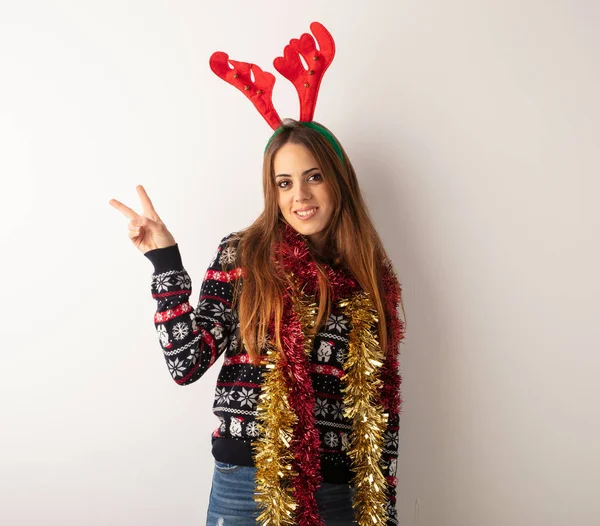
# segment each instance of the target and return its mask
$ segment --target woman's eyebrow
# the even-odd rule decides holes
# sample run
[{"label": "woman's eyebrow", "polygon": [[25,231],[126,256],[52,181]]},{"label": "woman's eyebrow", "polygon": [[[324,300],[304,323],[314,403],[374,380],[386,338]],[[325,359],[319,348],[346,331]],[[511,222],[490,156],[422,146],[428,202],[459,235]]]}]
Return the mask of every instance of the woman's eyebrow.
[{"label": "woman's eyebrow", "polygon": [[[306,175],[312,171],[314,170],[318,170],[318,168],[316,167],[303,171],[302,176]],[[291,175],[287,174],[279,174],[275,176],[277,177],[275,178],[286,176],[291,177]]]}]

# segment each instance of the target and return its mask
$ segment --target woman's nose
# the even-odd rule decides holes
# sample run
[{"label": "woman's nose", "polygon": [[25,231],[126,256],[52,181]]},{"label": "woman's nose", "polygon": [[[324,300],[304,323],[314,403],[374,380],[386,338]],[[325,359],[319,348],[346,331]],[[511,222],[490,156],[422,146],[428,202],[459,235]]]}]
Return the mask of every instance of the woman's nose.
[{"label": "woman's nose", "polygon": [[298,201],[302,201],[307,200],[311,198],[311,195],[310,190],[307,185],[301,183],[296,186],[296,191],[295,200]]}]

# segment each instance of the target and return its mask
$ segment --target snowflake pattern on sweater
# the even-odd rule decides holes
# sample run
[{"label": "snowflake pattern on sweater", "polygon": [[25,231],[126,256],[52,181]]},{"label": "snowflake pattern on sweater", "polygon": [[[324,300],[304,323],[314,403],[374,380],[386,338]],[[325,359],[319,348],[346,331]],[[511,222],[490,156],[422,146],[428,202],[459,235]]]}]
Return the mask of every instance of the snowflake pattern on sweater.
[{"label": "snowflake pattern on sweater", "polygon": [[[168,369],[174,381],[181,386],[195,382],[224,354],[224,359],[218,376],[212,410],[219,420],[219,425],[212,434],[213,454],[220,461],[253,466],[251,442],[259,436],[256,407],[261,390],[262,367],[251,365],[247,352],[238,350],[240,343],[238,335],[239,322],[236,310],[232,306],[234,281],[243,279],[243,272],[237,265],[237,235],[231,234],[222,239],[203,279],[196,308],[191,306],[192,280],[183,265],[178,245],[149,251],[144,254],[154,266],[151,282],[151,293],[157,304],[154,323]],[[333,308],[330,317],[315,338],[311,360],[312,378],[315,395],[315,423],[321,436],[321,465],[324,482],[348,483],[352,475],[346,451],[352,423],[343,415],[342,386],[343,364],[346,357],[350,324],[341,311]],[[385,434],[381,467],[391,487],[388,504],[388,525],[397,524],[395,505],[397,480],[396,473],[398,450],[399,414],[390,414]]]}]

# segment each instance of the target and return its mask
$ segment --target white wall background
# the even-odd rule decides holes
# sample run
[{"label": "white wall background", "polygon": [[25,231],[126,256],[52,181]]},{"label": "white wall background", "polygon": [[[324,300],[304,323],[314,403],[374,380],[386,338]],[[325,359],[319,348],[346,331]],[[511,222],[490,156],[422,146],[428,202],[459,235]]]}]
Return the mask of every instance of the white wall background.
[{"label": "white wall background", "polygon": [[255,62],[276,74],[274,101],[282,116],[298,117],[297,93],[271,66],[287,42],[318,20],[331,30],[339,51],[323,82],[315,117],[338,134],[354,164],[377,225],[403,282],[409,329],[402,350],[404,408],[401,435],[399,510],[402,526],[586,526],[600,523],[600,406],[599,239],[600,6],[592,0],[318,1],[287,2],[99,1],[3,1],[0,10],[0,209],[3,285],[0,384],[0,524],[8,526],[204,525],[211,473],[210,432],[218,425],[211,409],[218,364],[201,381],[182,389],[170,379],[152,323],[155,305],[150,293],[151,265],[127,239],[126,219],[107,203],[112,197],[140,210],[135,185],[143,184],[180,246],[197,295],[203,274],[221,237],[250,223],[261,209],[260,164],[270,128],[244,97],[209,71],[208,58],[214,50],[225,50],[234,59]]}]

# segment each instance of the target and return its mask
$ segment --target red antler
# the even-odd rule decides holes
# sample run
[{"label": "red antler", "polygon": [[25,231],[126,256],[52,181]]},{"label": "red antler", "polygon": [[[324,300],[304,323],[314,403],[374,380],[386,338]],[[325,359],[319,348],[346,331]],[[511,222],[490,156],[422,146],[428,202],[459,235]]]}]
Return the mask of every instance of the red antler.
[{"label": "red antler", "polygon": [[[292,39],[284,49],[284,57],[277,57],[274,61],[274,67],[285,77],[293,83],[297,90],[300,102],[300,121],[305,122],[312,121],[320,84],[324,73],[331,63],[335,54],[335,43],[329,31],[319,22],[314,22],[309,25],[317,40],[321,50],[317,50],[313,36],[307,33],[302,34],[300,39]],[[300,53],[310,68],[305,69],[299,57]]]},{"label": "red antler", "polygon": [[[252,102],[259,112],[273,129],[277,129],[282,123],[280,118],[272,103],[272,91],[275,81],[275,76],[268,72],[264,72],[261,68],[254,64],[230,60],[228,55],[223,52],[214,52],[210,58],[210,67],[215,74],[244,93]],[[229,62],[233,65],[234,69],[229,68]],[[251,72],[254,76],[255,81],[252,81]]]}]

